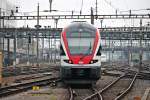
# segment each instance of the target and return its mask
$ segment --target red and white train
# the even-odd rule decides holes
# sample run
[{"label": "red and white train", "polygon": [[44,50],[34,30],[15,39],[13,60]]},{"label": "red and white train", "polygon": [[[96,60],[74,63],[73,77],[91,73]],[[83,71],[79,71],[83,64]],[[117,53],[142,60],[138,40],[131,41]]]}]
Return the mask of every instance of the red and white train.
[{"label": "red and white train", "polygon": [[62,33],[61,34],[61,41],[60,46],[61,54],[61,59],[60,76],[62,80],[66,83],[73,84],[89,84],[94,83],[100,78],[101,68],[101,57],[100,59],[101,54],[100,35],[100,34],[99,30],[92,25],[87,23],[88,22],[74,22],[70,24],[70,25],[63,29]]}]

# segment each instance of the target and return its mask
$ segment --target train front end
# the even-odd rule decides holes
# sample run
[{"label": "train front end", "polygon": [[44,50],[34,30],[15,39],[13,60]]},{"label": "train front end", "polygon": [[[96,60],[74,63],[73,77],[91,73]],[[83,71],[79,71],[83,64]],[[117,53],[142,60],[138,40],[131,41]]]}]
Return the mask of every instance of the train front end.
[{"label": "train front end", "polygon": [[61,34],[61,43],[60,47],[61,53],[61,59],[60,76],[62,80],[66,83],[73,84],[89,84],[94,83],[100,78],[101,68],[101,57],[100,59],[101,53],[100,38],[100,34],[98,29],[93,26],[92,25],[85,22],[74,22],[63,30]]}]

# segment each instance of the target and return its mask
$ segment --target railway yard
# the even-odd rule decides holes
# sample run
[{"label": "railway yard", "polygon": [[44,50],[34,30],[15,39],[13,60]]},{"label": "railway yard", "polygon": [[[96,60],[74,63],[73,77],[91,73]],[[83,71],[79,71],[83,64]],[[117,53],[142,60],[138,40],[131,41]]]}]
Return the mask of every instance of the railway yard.
[{"label": "railway yard", "polygon": [[0,100],[150,100],[150,7],[149,9],[150,0],[0,0]]},{"label": "railway yard", "polygon": [[[144,69],[141,73],[128,68],[129,69],[125,69],[122,66],[117,68],[118,67],[114,64],[111,68],[106,66],[111,66],[109,65],[103,65],[102,75],[95,85],[67,85],[62,82],[59,77],[59,72],[57,68],[56,68],[58,65],[55,66],[54,66],[49,67],[53,70],[49,71],[49,73],[45,72],[36,74],[26,75],[11,76],[12,78],[9,79],[9,77],[4,78],[4,82],[6,80],[8,85],[4,84],[5,85],[0,88],[0,99],[5,100],[26,100],[26,98],[29,100],[34,100],[32,99],[41,100],[121,100],[149,100],[150,75],[146,70],[144,74]],[[40,89],[35,89],[37,88],[36,85]],[[11,79],[15,78],[12,81]]]}]

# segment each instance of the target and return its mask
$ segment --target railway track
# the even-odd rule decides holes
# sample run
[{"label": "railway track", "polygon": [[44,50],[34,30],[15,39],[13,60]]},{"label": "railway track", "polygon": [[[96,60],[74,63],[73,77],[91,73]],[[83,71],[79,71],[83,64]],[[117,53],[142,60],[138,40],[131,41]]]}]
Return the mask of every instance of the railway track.
[{"label": "railway track", "polygon": [[69,90],[69,94],[70,96],[68,100],[82,100],[86,97],[90,95],[91,95],[97,91],[92,87],[86,88],[75,88],[69,87],[68,90]]},{"label": "railway track", "polygon": [[[108,85],[101,90],[89,96],[82,100],[119,100],[127,94],[132,87],[135,81],[138,74],[139,73],[135,73],[134,77],[130,80],[128,81],[123,78],[127,75],[122,75]],[[97,99],[94,98],[99,98]]]},{"label": "railway track", "polygon": [[71,87],[68,88],[69,94],[69,99],[67,100],[74,100],[74,92]]},{"label": "railway track", "polygon": [[26,91],[30,89],[32,89],[33,86],[45,86],[51,83],[57,82],[61,80],[57,77],[55,78],[49,78],[38,80],[36,81],[23,83],[15,85],[4,87],[0,88],[1,93],[0,91],[0,97],[4,97],[9,95],[16,94],[21,92]]},{"label": "railway track", "polygon": [[[115,69],[106,69],[105,74],[106,75],[115,76],[119,76],[119,74],[113,73],[109,73],[109,71],[117,71],[121,72],[126,73],[126,76],[124,77],[128,78],[132,78],[137,71],[136,71],[132,69],[125,69],[123,68],[119,69],[113,68]],[[150,72],[148,72],[140,71],[137,76],[136,78],[139,79],[146,80],[150,80]],[[108,71],[108,72],[107,73],[107,71]]]}]

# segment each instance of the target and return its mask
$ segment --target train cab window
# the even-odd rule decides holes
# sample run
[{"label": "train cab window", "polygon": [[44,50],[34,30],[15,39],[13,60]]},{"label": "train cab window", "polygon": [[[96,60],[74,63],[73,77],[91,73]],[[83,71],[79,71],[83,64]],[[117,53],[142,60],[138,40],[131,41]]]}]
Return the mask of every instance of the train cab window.
[{"label": "train cab window", "polygon": [[79,27],[69,28],[68,29],[66,33],[67,38],[68,42],[68,47],[70,51],[70,54],[74,55],[75,54],[80,54],[84,55],[87,54],[91,54],[93,49],[94,42],[96,30],[95,28],[94,30],[92,26],[92,28],[81,26],[77,26]]}]

